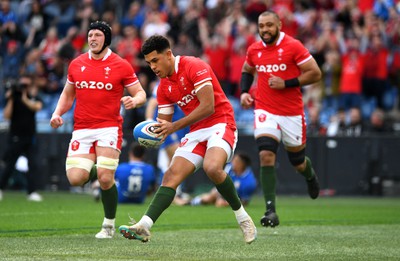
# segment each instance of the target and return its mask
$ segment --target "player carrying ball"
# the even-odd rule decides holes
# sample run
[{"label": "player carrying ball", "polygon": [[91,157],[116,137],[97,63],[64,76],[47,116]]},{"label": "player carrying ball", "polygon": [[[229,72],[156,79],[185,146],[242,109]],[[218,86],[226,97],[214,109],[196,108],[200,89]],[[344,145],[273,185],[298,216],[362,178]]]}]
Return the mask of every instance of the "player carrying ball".
[{"label": "player carrying ball", "polygon": [[[136,239],[146,242],[150,239],[150,229],[165,209],[169,207],[173,200],[178,186],[197,169],[202,167],[219,192],[231,206],[244,236],[245,242],[251,244],[256,238],[256,228],[252,220],[243,207],[231,179],[224,170],[224,166],[233,156],[237,141],[237,131],[233,109],[210,66],[200,59],[189,56],[173,56],[168,39],[162,36],[156,35],[147,39],[141,48],[146,61],[154,73],[161,78],[157,93],[158,110],[159,134],[163,139],[180,129],[190,126],[190,130],[181,141],[181,145],[176,151],[169,167],[165,173],[161,184],[145,214],[138,223],[131,226],[121,226],[119,229],[123,236],[130,239]],[[173,122],[174,104],[178,104],[184,113],[184,117]]]}]

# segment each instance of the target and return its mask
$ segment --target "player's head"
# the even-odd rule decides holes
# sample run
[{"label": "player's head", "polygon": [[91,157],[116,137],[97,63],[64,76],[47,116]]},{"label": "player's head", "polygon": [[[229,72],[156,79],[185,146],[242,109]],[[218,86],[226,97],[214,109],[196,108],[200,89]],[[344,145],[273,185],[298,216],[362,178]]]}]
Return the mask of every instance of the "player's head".
[{"label": "player's head", "polygon": [[258,32],[263,42],[268,45],[273,44],[277,41],[281,28],[281,22],[279,17],[278,14],[272,11],[266,11],[262,13],[261,13],[258,18]]},{"label": "player's head", "polygon": [[251,161],[250,157],[246,153],[238,151],[239,152],[236,152],[232,160],[232,168],[235,173],[240,175],[241,174],[245,171],[245,169],[251,165]]},{"label": "player's head", "polygon": [[174,68],[174,57],[172,53],[169,40],[165,37],[160,35],[154,35],[145,40],[142,46],[141,50],[144,56],[146,61],[155,74],[162,79],[173,74]]},{"label": "player's head", "polygon": [[[89,49],[98,50],[93,52],[96,54],[100,54],[105,48],[111,44],[112,35],[111,30],[112,32],[110,25],[103,21],[95,21],[90,24],[88,30],[88,39]],[[101,44],[101,40],[98,39],[101,35],[102,32],[104,39],[101,48],[97,47],[98,42],[99,40]],[[99,30],[101,32],[99,32],[95,30]]]},{"label": "player's head", "polygon": [[138,159],[143,159],[145,155],[146,151],[146,147],[142,146],[138,143],[136,142],[132,142],[130,146],[130,152],[129,150],[130,155]]}]

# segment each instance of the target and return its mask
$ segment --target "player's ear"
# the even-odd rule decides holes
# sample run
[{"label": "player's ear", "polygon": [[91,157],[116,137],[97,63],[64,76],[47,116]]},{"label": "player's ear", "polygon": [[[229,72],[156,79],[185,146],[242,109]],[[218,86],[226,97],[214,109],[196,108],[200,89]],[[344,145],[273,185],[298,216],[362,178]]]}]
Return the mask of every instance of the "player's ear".
[{"label": "player's ear", "polygon": [[172,50],[171,49],[167,49],[165,52],[166,55],[168,59],[171,59],[172,57]]}]

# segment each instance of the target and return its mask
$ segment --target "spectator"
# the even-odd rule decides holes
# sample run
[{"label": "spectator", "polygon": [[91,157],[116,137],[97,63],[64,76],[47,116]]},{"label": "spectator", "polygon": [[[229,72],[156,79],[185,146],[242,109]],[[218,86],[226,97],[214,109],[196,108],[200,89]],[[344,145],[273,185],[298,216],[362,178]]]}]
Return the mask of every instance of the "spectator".
[{"label": "spectator", "polygon": [[307,132],[307,136],[311,135],[312,136],[325,136],[327,131],[327,128],[321,124],[320,119],[320,111],[319,107],[315,106],[313,106],[308,108],[308,113]]},{"label": "spectator", "polygon": [[346,121],[346,112],[343,108],[339,108],[336,114],[331,116],[330,121],[330,123],[328,125],[327,132],[327,136],[331,137],[336,136],[344,136],[345,131],[347,122]]},{"label": "spectator", "polygon": [[376,99],[377,106],[382,109],[386,109],[384,103],[384,94],[387,89],[388,82],[387,80],[389,75],[388,68],[388,64],[389,51],[387,48],[384,40],[385,36],[381,37],[381,33],[377,32],[377,34],[371,35],[369,43],[369,47],[366,52],[365,57],[366,61],[374,61],[372,62],[366,62],[365,65],[363,77],[363,94],[367,97],[371,97]]},{"label": "spectator", "polygon": [[156,10],[155,11],[151,11],[147,13],[146,19],[142,27],[141,32],[143,39],[146,39],[155,34],[166,36],[169,30],[170,30],[170,26],[163,18],[160,12]]},{"label": "spectator", "polygon": [[23,27],[27,38],[25,42],[25,47],[29,48],[30,47],[37,47],[40,43],[44,36],[47,30],[47,26],[46,28],[45,23],[48,18],[43,11],[40,1],[36,0],[32,2],[31,9],[30,13],[29,13],[26,21],[24,22]]},{"label": "spectator", "polygon": [[42,196],[37,193],[37,187],[36,182],[40,179],[39,174],[38,167],[36,135],[36,123],[35,118],[36,112],[42,109],[43,104],[38,95],[38,90],[33,82],[33,78],[29,75],[21,75],[15,84],[11,84],[10,89],[6,92],[7,103],[4,109],[4,117],[10,120],[10,129],[8,137],[8,145],[4,154],[3,159],[5,166],[1,176],[0,185],[0,201],[3,197],[3,190],[7,188],[8,182],[14,170],[17,160],[21,155],[25,155],[28,160],[28,165],[29,169],[27,175],[27,199],[30,201],[42,202]]},{"label": "spectator", "polygon": [[339,87],[341,71],[340,54],[335,50],[330,50],[325,53],[325,61],[323,64],[321,69],[322,73],[322,78],[321,82],[323,95],[323,99],[322,103],[323,109],[333,109],[334,112],[338,109],[339,91]]},{"label": "spectator", "polygon": [[344,136],[351,137],[360,137],[363,133],[363,122],[360,108],[354,107],[349,110],[349,123],[346,127],[345,129]]},{"label": "spectator", "polygon": [[190,38],[189,34],[185,32],[181,32],[178,36],[178,41],[174,43],[172,47],[174,52],[179,53],[183,55],[186,55],[200,57],[202,53],[201,49],[197,47],[191,38]]},{"label": "spectator", "polygon": [[46,68],[49,70],[53,69],[55,61],[55,57],[57,56],[60,46],[60,41],[58,37],[57,27],[50,27],[48,31],[47,29],[46,35],[44,39],[40,41],[39,49],[40,49],[42,54],[42,58],[46,63]]},{"label": "spectator", "polygon": [[214,32],[213,33],[209,31],[209,26],[207,20],[203,19],[200,19],[199,24],[200,35],[203,46],[203,60],[209,63],[216,75],[219,80],[222,87],[226,95],[229,95],[228,90],[228,62],[230,58],[229,55],[228,34],[229,30],[228,29],[229,24],[224,20],[217,24]]},{"label": "spectator", "polygon": [[[361,107],[362,83],[362,76],[364,68],[364,48],[360,44],[360,40],[355,36],[353,36],[346,41],[343,34],[343,30],[340,28],[338,28],[337,33],[337,37],[339,42],[341,55],[342,67],[339,89],[340,91],[339,102],[339,106],[346,110],[350,109],[352,107]],[[363,38],[363,42],[365,42],[367,38]]]},{"label": "spectator", "polygon": [[23,63],[23,60],[24,50],[17,41],[13,40],[9,40],[7,43],[6,52],[3,58],[2,64],[3,70],[3,76],[5,80],[9,79],[13,80],[17,80],[19,73],[20,68]]},{"label": "spectator", "polygon": [[125,59],[131,64],[135,71],[139,71],[140,69],[139,56],[141,55],[140,50],[142,41],[139,35],[138,29],[134,26],[130,25],[123,27],[123,37],[116,47],[116,51],[121,57]]},{"label": "spectator", "polygon": [[128,10],[121,20],[121,25],[124,27],[129,25],[134,26],[139,29],[141,29],[141,28],[144,23],[146,17],[145,10],[146,9],[141,8],[141,5],[139,1],[133,1],[130,5]]},{"label": "spectator", "polygon": [[376,108],[372,113],[369,120],[364,133],[372,135],[377,134],[388,134],[393,133],[393,128],[386,117],[385,113],[382,109],[378,108]]},{"label": "spectator", "polygon": [[20,41],[24,41],[23,33],[21,31],[18,25],[17,24],[18,21],[17,16],[14,11],[11,10],[11,4],[9,0],[2,0],[0,3],[0,42],[11,39]]}]

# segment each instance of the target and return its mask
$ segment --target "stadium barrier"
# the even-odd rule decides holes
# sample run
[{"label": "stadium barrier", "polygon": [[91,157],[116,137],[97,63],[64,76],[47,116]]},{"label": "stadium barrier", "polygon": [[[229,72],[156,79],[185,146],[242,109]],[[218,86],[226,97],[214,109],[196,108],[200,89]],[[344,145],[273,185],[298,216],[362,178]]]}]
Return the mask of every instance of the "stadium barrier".
[{"label": "stadium barrier", "polygon": [[[386,196],[400,196],[400,162],[398,155],[400,144],[400,137],[394,136],[386,137],[371,136],[358,138],[338,137],[308,137],[306,153],[312,160],[315,170],[319,177],[323,195],[363,195]],[[42,190],[66,190],[70,188],[66,178],[64,165],[70,134],[60,133],[50,133],[46,134],[38,134],[38,142],[39,164],[41,172],[38,176],[38,182]],[[303,177],[296,172],[290,164],[282,144],[278,151],[277,164],[278,181],[277,190],[278,194],[285,194],[306,195],[306,187]],[[258,177],[258,151],[253,137],[248,135],[240,135],[237,149],[248,153],[252,160],[252,167]],[[203,185],[208,186],[213,185],[203,173],[196,173],[188,178],[185,183],[185,191],[190,192],[196,191],[196,187]],[[127,151],[128,145],[133,139],[131,131],[124,134],[124,140],[120,162],[128,160]],[[151,149],[148,154],[147,161],[156,165],[157,157],[157,149]],[[4,153],[7,133],[0,133],[0,156]]]}]

